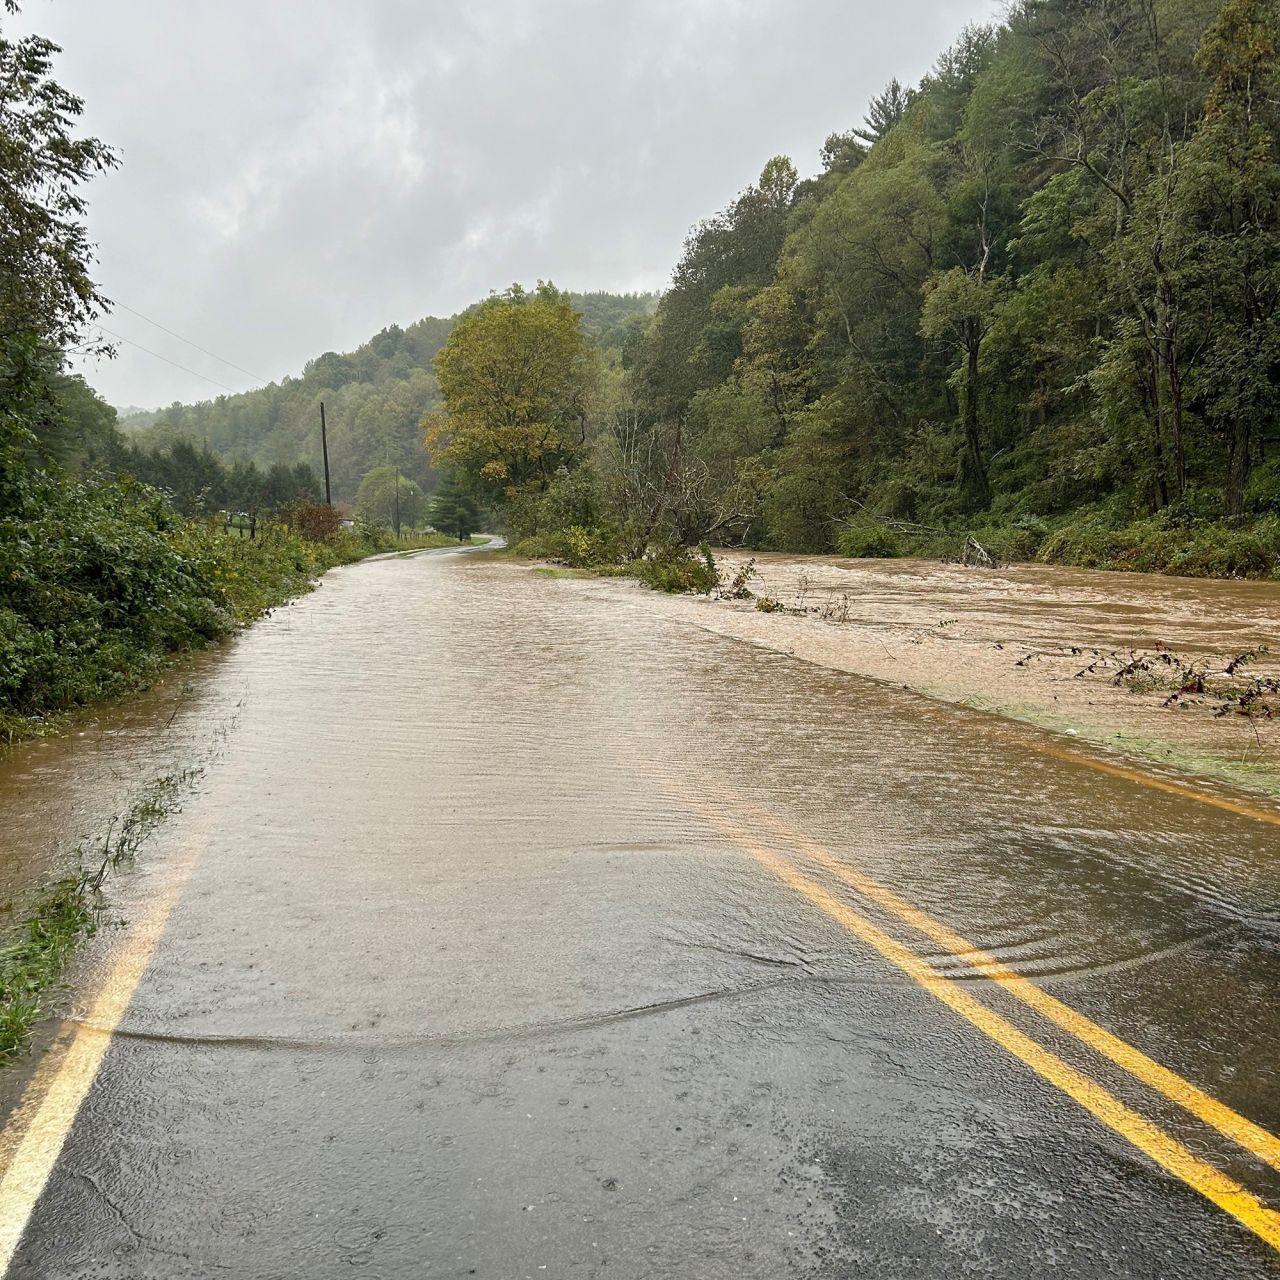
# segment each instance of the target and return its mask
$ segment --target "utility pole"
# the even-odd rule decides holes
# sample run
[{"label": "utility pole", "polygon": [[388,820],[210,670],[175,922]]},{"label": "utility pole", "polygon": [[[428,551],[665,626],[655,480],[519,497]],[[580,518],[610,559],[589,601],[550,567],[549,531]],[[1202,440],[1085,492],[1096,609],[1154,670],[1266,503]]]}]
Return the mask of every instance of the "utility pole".
[{"label": "utility pole", "polygon": [[327,434],[324,404],[322,400],[320,404],[321,434],[324,477],[325,504],[332,507],[331,495],[329,461],[327,446]]},{"label": "utility pole", "polygon": [[394,513],[394,524],[397,541],[400,540],[401,525],[400,514],[399,487],[400,474],[398,465],[395,470]]}]

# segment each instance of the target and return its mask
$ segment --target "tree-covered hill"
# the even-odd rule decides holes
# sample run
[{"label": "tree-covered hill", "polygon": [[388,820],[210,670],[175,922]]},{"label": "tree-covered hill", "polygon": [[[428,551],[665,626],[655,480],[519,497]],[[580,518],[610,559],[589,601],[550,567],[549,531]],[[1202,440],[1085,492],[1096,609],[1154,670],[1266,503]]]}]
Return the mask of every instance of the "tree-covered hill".
[{"label": "tree-covered hill", "polygon": [[[393,324],[351,353],[326,352],[308,363],[300,375],[252,391],[188,405],[176,403],[165,409],[121,416],[118,425],[132,443],[144,449],[168,449],[177,440],[205,448],[223,462],[255,462],[261,469],[305,463],[320,471],[320,402],[325,405],[334,500],[353,501],[362,479],[376,467],[391,463],[427,491],[439,480],[423,450],[421,420],[440,400],[432,364],[456,319],[428,317],[402,328]],[[575,308],[583,315],[583,328],[604,351],[618,346],[629,319],[651,314],[658,304],[656,295],[595,292],[573,295]]]},{"label": "tree-covered hill", "polygon": [[888,86],[861,129],[829,139],[820,177],[801,183],[787,160],[770,160],[758,185],[694,231],[635,363],[634,400],[661,422],[683,421],[688,452],[724,482],[705,511],[742,509],[752,537],[769,545],[823,551],[857,513],[937,526],[959,521],[1040,522],[1087,510],[1110,525],[1148,518],[1179,522],[1280,511],[1280,83],[1275,0],[1020,0],[1000,27],[969,27],[917,87]]},{"label": "tree-covered hill", "polygon": [[[559,480],[530,471],[548,491],[502,493],[529,533],[548,534],[572,487],[576,529],[591,515],[599,546],[645,546],[660,530],[676,542],[735,537],[757,547],[873,554],[958,547],[966,530],[986,530],[1009,555],[1208,573],[1280,574],[1280,11],[1276,0],[1016,0],[1001,25],[968,27],[917,86],[889,82],[858,127],[827,139],[818,176],[802,181],[789,158],[770,158],[756,184],[693,229],[652,321],[624,336],[622,376],[608,380],[611,398],[577,443],[568,427],[556,444]],[[477,485],[503,472],[503,424],[492,423],[496,463],[470,452]],[[456,438],[484,439],[470,418],[458,418]],[[444,459],[468,454],[438,429]]]}]

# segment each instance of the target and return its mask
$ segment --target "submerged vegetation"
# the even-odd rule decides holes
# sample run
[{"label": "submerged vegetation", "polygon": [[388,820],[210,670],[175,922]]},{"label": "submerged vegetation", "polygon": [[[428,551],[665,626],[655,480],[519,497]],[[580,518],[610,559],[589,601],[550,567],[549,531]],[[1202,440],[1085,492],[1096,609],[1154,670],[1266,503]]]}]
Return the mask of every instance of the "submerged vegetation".
[{"label": "submerged vegetation", "polygon": [[160,822],[179,804],[183,793],[199,775],[199,770],[187,769],[157,778],[94,847],[76,851],[77,870],[58,879],[27,909],[21,921],[9,928],[7,942],[0,950],[0,1067],[8,1064],[27,1043],[32,1028],[41,1015],[43,996],[59,977],[77,943],[99,929],[105,907],[104,886],[111,871],[133,860],[138,850]]}]

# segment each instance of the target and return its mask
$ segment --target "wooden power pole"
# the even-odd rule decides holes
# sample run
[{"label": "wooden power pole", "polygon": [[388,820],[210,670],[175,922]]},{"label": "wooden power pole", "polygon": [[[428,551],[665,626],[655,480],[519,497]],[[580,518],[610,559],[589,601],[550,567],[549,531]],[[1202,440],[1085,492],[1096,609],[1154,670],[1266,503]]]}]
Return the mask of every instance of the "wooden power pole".
[{"label": "wooden power pole", "polygon": [[324,477],[325,504],[332,507],[331,494],[329,460],[327,446],[327,434],[324,404],[322,400],[320,404],[321,434]]}]

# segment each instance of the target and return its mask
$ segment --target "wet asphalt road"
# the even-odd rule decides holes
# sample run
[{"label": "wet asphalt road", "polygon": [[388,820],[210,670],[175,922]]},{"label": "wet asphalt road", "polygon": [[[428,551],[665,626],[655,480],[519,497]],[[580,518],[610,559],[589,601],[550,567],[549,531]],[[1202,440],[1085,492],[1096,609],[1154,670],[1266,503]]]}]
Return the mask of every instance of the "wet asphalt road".
[{"label": "wet asphalt road", "polygon": [[[786,877],[798,877],[860,914],[946,979],[1268,1204],[1280,1206],[1280,1172],[1010,996],[969,956],[938,944],[853,889],[815,851],[885,887],[1266,1131],[1278,1128],[1279,829],[1044,754],[1044,737],[659,618],[635,602],[612,603],[481,554],[370,562],[334,573],[317,594],[263,622],[199,675],[188,728],[235,713],[217,761],[117,891],[131,919],[171,883],[175,904],[20,1240],[10,1277],[555,1277],[1265,1276],[1280,1273],[1273,1249],[946,1003]],[[88,989],[127,956],[132,927],[92,944],[80,971]],[[84,1023],[68,1018],[47,1061]]]}]

